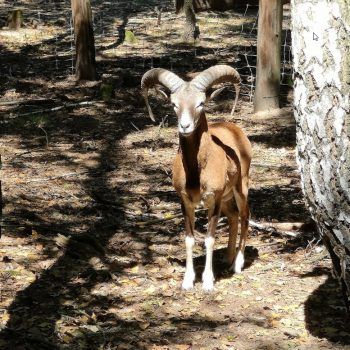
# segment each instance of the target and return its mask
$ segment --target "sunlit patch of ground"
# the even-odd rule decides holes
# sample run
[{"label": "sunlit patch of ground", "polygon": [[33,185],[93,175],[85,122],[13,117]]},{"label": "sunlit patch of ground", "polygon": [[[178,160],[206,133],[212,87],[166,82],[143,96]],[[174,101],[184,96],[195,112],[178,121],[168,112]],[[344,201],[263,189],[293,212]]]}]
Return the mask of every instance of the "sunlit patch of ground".
[{"label": "sunlit patch of ground", "polygon": [[[226,220],[219,221],[215,246],[215,292],[207,294],[202,291],[200,279],[204,264],[205,212],[199,212],[196,228],[195,265],[198,278],[192,291],[185,292],[180,289],[185,267],[183,224],[179,201],[171,183],[172,162],[178,148],[176,118],[168,103],[152,94],[151,103],[157,119],[156,125],[150,121],[140,94],[140,78],[147,68],[137,65],[131,70],[120,69],[118,65],[124,58],[132,68],[138,54],[157,57],[182,53],[180,64],[194,63],[193,72],[207,66],[210,57],[236,43],[248,44],[240,31],[243,20],[222,15],[199,15],[201,38],[190,50],[203,46],[202,57],[185,54],[188,47],[179,44],[182,19],[169,10],[164,12],[162,27],[157,28],[155,12],[147,10],[128,17],[126,29],[135,34],[115,48],[107,49],[103,46],[115,42],[119,36],[96,37],[97,46],[102,45],[98,68],[100,73],[109,74],[115,78],[111,96],[105,100],[101,96],[101,82],[77,84],[66,68],[55,68],[55,61],[46,61],[52,53],[52,46],[40,45],[60,32],[55,25],[47,38],[42,37],[39,29],[26,44],[22,36],[26,29],[5,40],[18,63],[1,60],[1,101],[12,103],[0,106],[1,128],[0,150],[2,157],[1,183],[4,201],[2,236],[0,240],[0,349],[122,349],[185,350],[189,349],[262,350],[344,350],[349,348],[350,338],[340,293],[331,275],[331,262],[315,231],[304,205],[295,157],[295,126],[290,105],[277,113],[253,115],[251,101],[245,96],[240,98],[233,121],[244,129],[252,143],[254,153],[251,171],[250,200],[251,218],[245,268],[240,276],[232,274],[222,262],[228,238]],[[234,94],[229,90],[207,106],[209,122],[227,120]],[[119,1],[104,20],[119,18],[108,23],[115,31],[123,22],[119,9],[129,3]],[[34,50],[31,57],[37,61],[30,76],[26,75],[31,62],[22,61],[27,47]],[[68,30],[60,52],[69,52],[71,38]],[[283,223],[288,230],[266,228]],[[309,229],[299,230],[299,222],[309,224]],[[116,60],[104,60],[106,51]],[[14,74],[8,73],[10,65]]]},{"label": "sunlit patch of ground", "polygon": [[[46,27],[32,28],[21,28],[18,30],[0,29],[0,43],[8,50],[12,52],[17,52],[29,45],[37,45],[42,43],[45,41],[56,38],[56,37],[64,32],[61,27],[53,26],[44,26]],[[44,44],[41,48],[42,52],[45,52],[47,49]]]}]

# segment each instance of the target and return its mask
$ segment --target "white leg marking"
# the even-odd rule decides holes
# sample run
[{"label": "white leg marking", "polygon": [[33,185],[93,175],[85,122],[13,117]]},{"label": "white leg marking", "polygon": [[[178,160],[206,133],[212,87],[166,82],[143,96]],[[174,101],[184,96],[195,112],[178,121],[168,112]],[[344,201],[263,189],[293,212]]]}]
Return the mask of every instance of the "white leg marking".
[{"label": "white leg marking", "polygon": [[244,256],[240,250],[239,250],[235,260],[234,267],[234,272],[237,273],[241,273],[244,265]]},{"label": "white leg marking", "polygon": [[206,253],[206,259],[205,268],[202,277],[203,284],[202,287],[204,291],[212,291],[214,288],[214,277],[212,267],[213,255],[214,245],[215,239],[212,237],[208,237],[205,239]]},{"label": "white leg marking", "polygon": [[186,245],[186,269],[183,282],[182,284],[182,288],[186,290],[193,288],[193,286],[195,278],[195,273],[193,265],[193,247],[195,242],[193,237],[187,236],[186,237],[185,241]]}]

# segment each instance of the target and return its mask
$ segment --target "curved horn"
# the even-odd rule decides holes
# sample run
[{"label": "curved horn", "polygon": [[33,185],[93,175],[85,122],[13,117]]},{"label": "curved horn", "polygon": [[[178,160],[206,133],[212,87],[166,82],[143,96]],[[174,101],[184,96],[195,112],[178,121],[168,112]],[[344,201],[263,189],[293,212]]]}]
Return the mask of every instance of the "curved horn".
[{"label": "curved horn", "polygon": [[236,93],[234,105],[231,112],[231,117],[233,114],[238,100],[240,89],[240,85],[241,79],[239,73],[233,68],[227,65],[216,65],[205,70],[196,76],[191,82],[191,84],[201,91],[204,92],[209,88],[214,85],[225,82],[230,82],[234,84]]},{"label": "curved horn", "polygon": [[148,89],[153,88],[156,84],[160,84],[169,89],[173,93],[185,82],[175,74],[165,69],[159,68],[153,68],[144,74],[141,80],[141,88],[142,92],[149,115],[152,121],[155,121],[153,113],[149,104],[148,97]]}]

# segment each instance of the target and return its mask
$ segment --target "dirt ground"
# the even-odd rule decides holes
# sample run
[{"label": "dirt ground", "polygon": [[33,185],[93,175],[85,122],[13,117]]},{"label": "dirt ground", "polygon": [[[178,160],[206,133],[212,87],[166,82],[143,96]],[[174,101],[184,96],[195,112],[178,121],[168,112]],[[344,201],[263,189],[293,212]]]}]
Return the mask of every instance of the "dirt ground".
[{"label": "dirt ground", "polygon": [[[197,281],[192,291],[182,291],[180,287],[185,265],[184,237],[179,202],[171,184],[171,164],[178,147],[175,117],[169,104],[154,95],[151,102],[157,117],[156,125],[149,120],[139,90],[140,77],[149,67],[152,42],[167,41],[152,57],[152,62],[173,62],[175,72],[184,77],[218,62],[241,64],[242,57],[230,53],[230,42],[225,35],[221,57],[213,54],[211,37],[240,25],[236,16],[230,24],[227,14],[214,13],[215,22],[205,19],[208,14],[199,15],[202,39],[196,44],[196,57],[188,55],[189,48],[179,42],[181,20],[172,13],[170,4],[164,8],[164,27],[171,20],[171,30],[164,39],[157,28],[135,43],[122,36],[129,24],[133,29],[140,21],[154,23],[157,14],[147,5],[134,11],[118,1],[113,18],[118,37],[97,37],[97,62],[101,78],[98,82],[77,84],[70,71],[69,53],[61,56],[52,53],[58,50],[69,52],[70,37],[65,28],[67,9],[57,0],[37,24],[31,19],[43,2],[19,2],[28,14],[26,26],[18,32],[0,29],[0,103],[3,212],[2,235],[0,241],[0,349],[178,349],[285,350],[350,349],[350,333],[339,289],[331,274],[331,262],[316,233],[303,201],[295,157],[295,125],[290,105],[290,92],[286,91],[283,110],[267,115],[252,115],[252,101],[243,94],[233,121],[244,129],[252,142],[254,152],[250,191],[251,222],[244,272],[238,275],[230,273],[222,262],[228,236],[226,221],[222,220],[218,228],[214,261],[216,281],[214,293],[203,293],[200,278],[204,263],[205,211],[198,212],[195,258]],[[208,119],[212,121],[227,120],[234,93],[228,90],[208,106]],[[5,19],[10,5],[0,0],[0,17]],[[138,56],[141,45],[143,50],[142,59]],[[246,38],[238,38],[244,47]]]}]

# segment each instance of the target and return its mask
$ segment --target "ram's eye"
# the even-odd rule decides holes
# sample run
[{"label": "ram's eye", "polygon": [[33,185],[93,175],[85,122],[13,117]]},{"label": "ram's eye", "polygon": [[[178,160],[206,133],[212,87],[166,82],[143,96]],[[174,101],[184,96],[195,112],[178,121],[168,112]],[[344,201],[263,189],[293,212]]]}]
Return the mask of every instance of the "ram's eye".
[{"label": "ram's eye", "polygon": [[203,102],[201,102],[198,106],[197,104],[197,108],[201,108],[204,107],[205,103]]}]

